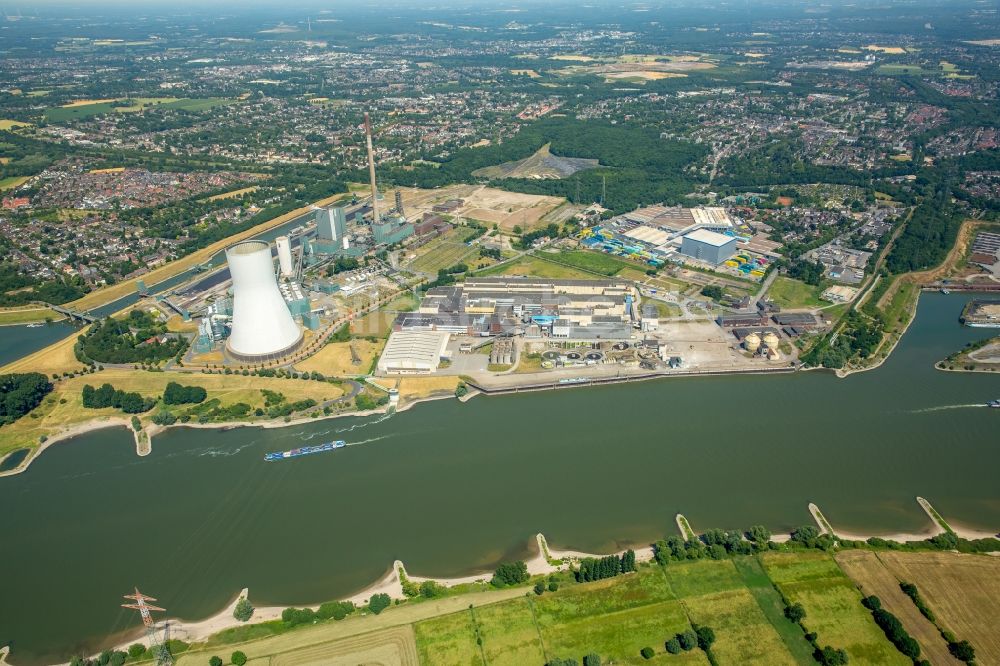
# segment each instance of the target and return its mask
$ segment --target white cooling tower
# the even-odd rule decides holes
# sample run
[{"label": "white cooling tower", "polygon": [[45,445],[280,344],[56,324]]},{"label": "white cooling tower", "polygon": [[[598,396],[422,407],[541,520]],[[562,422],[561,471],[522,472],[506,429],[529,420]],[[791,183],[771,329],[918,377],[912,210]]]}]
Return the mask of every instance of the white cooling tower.
[{"label": "white cooling tower", "polygon": [[281,275],[287,278],[293,274],[293,267],[290,241],[287,236],[280,236],[275,239]]},{"label": "white cooling tower", "polygon": [[279,358],[294,350],[302,342],[302,332],[295,323],[277,285],[269,245],[261,241],[246,241],[235,244],[226,250],[227,260],[232,278],[233,301],[232,331],[227,343],[228,352],[239,360],[254,362]]}]

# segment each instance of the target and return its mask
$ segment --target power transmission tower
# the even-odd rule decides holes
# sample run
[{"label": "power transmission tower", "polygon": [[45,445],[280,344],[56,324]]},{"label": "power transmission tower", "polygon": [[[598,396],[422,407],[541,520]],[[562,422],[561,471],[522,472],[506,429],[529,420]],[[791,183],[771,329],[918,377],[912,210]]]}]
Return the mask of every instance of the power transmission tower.
[{"label": "power transmission tower", "polygon": [[124,595],[125,599],[132,600],[136,603],[121,604],[123,608],[138,610],[147,632],[147,636],[156,661],[156,666],[173,666],[173,660],[167,647],[160,640],[156,630],[155,624],[151,616],[151,611],[165,611],[165,609],[146,603],[150,601],[156,601],[156,599],[142,594],[135,587],[133,595]]}]

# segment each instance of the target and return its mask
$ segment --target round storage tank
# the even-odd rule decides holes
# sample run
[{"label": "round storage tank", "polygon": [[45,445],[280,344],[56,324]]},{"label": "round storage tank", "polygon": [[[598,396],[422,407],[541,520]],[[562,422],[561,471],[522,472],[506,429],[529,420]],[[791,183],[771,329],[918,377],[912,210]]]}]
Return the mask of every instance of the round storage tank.
[{"label": "round storage tank", "polygon": [[768,348],[776,350],[779,344],[779,337],[772,332],[767,332],[763,338],[763,342]]},{"label": "round storage tank", "polygon": [[226,250],[227,261],[232,278],[233,300],[232,331],[227,343],[227,348],[231,355],[242,361],[257,362],[279,358],[286,355],[298,347],[302,340],[303,334],[292,318],[288,307],[278,288],[269,245],[261,241],[245,241],[232,246]]},{"label": "round storage tank", "polygon": [[752,353],[756,353],[760,346],[761,342],[760,336],[755,333],[752,333],[745,338],[743,343],[746,350]]}]

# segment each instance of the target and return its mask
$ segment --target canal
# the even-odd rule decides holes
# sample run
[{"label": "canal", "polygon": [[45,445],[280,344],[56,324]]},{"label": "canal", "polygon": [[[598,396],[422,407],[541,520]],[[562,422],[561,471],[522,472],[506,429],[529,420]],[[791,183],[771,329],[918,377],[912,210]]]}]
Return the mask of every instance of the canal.
[{"label": "canal", "polygon": [[[4,509],[0,562],[4,573],[0,605],[0,645],[13,640],[13,664],[43,663],[107,646],[110,637],[137,626],[138,619],[120,608],[121,596],[136,586],[159,599],[175,618],[198,619],[218,611],[245,585],[256,604],[305,604],[346,596],[375,580],[399,557],[415,575],[446,576],[490,569],[500,560],[525,555],[532,535],[544,531],[553,547],[602,552],[675,534],[674,515],[683,511],[696,530],[765,524],[777,532],[811,522],[806,503],[816,502],[835,526],[873,533],[919,530],[928,523],[913,497],[926,496],[950,521],[995,530],[999,527],[1000,411],[983,407],[984,400],[1000,397],[1000,376],[935,371],[932,363],[991,331],[962,328],[956,320],[969,295],[923,294],[916,320],[885,366],[840,380],[824,372],[678,379],[424,404],[390,418],[340,419],[281,429],[173,430],[155,438],[151,456],[136,458],[132,438],[124,429],[91,433],[47,450],[21,475],[0,479],[0,504]],[[264,452],[343,437],[353,445],[338,452],[265,464]]]}]

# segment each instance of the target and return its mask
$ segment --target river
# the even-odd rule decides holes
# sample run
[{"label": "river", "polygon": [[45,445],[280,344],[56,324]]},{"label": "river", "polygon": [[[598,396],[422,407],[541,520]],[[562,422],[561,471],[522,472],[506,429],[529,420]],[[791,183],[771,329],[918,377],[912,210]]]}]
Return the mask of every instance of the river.
[{"label": "river", "polygon": [[[1000,394],[1000,376],[934,371],[933,362],[991,331],[962,328],[957,319],[969,295],[923,294],[916,320],[890,359],[879,369],[840,380],[824,372],[678,379],[424,404],[389,418],[341,419],[282,429],[172,430],[155,438],[151,456],[136,458],[131,436],[123,429],[91,433],[47,450],[21,475],[0,479],[2,588],[0,595],[0,644],[13,640],[13,662],[26,664],[65,659],[74,651],[106,647],[109,636],[138,625],[138,618],[118,607],[122,596],[137,585],[177,617],[197,619],[218,611],[245,585],[257,604],[305,604],[345,596],[376,580],[399,557],[415,575],[447,576],[488,569],[502,559],[524,555],[533,534],[542,530],[553,546],[600,552],[674,533],[674,514],[684,512],[696,530],[765,524],[775,532],[811,522],[806,503],[816,501],[835,526],[871,532],[918,530],[928,523],[913,497],[926,496],[947,518],[984,529],[999,529],[1000,411],[980,406]],[[263,453],[337,437],[354,444],[343,450],[291,461],[264,463]]]}]

